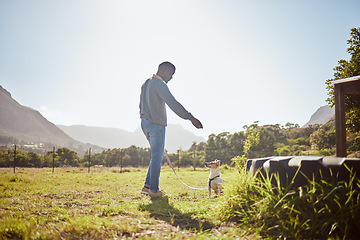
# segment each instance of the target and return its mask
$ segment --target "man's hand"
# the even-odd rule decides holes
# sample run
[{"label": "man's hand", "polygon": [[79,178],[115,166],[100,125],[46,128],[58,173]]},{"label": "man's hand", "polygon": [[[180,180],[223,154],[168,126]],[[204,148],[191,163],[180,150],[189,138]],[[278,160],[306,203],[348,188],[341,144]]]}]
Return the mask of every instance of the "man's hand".
[{"label": "man's hand", "polygon": [[202,129],[203,128],[202,124],[199,120],[194,117],[190,119],[190,120],[195,127],[199,129]]}]

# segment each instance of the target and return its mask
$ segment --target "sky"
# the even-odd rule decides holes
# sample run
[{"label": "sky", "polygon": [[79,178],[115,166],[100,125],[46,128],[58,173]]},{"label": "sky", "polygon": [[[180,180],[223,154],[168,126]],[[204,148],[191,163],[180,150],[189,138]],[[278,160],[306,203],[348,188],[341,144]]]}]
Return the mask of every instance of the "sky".
[{"label": "sky", "polygon": [[168,124],[179,124],[196,135],[206,137],[213,133],[244,131],[243,126],[259,121],[259,125],[295,123],[303,126],[318,108],[326,104],[327,93],[325,81],[333,77],[335,67],[340,59],[349,60],[350,56],[346,51],[351,28],[360,27],[360,1],[307,0],[303,1],[197,0],[134,0],[130,1],[114,0],[0,0],[0,85],[7,89],[20,104],[37,110],[52,123],[64,125],[79,125],[120,128],[132,132],[140,126],[139,111],[139,97],[142,83],[156,72],[159,63],[170,60],[176,67],[176,73],[168,85],[175,98],[203,124],[204,129],[197,129],[188,121],[180,118],[168,108]]}]

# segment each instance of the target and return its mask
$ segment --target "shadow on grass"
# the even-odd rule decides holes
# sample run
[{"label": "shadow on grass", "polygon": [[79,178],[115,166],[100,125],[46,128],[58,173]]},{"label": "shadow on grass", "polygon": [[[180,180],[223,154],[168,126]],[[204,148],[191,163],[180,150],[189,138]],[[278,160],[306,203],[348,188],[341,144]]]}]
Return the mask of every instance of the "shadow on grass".
[{"label": "shadow on grass", "polygon": [[214,228],[213,224],[205,220],[196,219],[192,217],[193,212],[183,213],[178,209],[173,206],[173,205],[169,203],[169,198],[165,196],[161,198],[153,198],[149,204],[140,204],[140,210],[149,212],[151,217],[156,219],[165,221],[174,226],[183,229],[201,231],[203,231]]}]

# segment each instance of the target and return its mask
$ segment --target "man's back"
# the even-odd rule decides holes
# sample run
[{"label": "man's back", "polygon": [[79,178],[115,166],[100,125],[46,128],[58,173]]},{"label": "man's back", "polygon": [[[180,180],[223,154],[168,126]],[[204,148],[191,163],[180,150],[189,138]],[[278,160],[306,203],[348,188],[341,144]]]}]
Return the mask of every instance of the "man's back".
[{"label": "man's back", "polygon": [[163,90],[161,85],[166,85],[160,79],[154,78],[150,78],[143,84],[141,88],[140,105],[140,117],[151,121],[151,122],[159,124],[163,126],[167,126],[166,109],[164,100],[160,96],[159,92],[162,92]]},{"label": "man's back", "polygon": [[192,116],[173,96],[164,82],[156,77],[152,77],[145,82],[141,87],[140,106],[140,116],[142,119],[144,118],[154,123],[159,124],[163,126],[167,126],[167,118],[166,113],[165,102],[179,117],[186,119],[190,119]]}]

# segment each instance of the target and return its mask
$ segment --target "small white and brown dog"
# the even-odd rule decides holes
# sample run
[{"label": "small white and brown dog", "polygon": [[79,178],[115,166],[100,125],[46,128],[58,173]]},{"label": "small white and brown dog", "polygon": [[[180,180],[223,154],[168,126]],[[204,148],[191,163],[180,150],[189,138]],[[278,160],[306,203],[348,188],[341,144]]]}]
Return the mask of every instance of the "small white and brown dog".
[{"label": "small white and brown dog", "polygon": [[209,162],[205,162],[204,166],[210,168],[210,173],[208,181],[208,190],[209,194],[208,197],[212,196],[211,195],[211,189],[213,189],[215,194],[217,195],[220,194],[220,193],[222,189],[222,184],[224,184],[224,181],[221,179],[220,174],[220,165],[221,161],[216,159],[216,160]]}]

